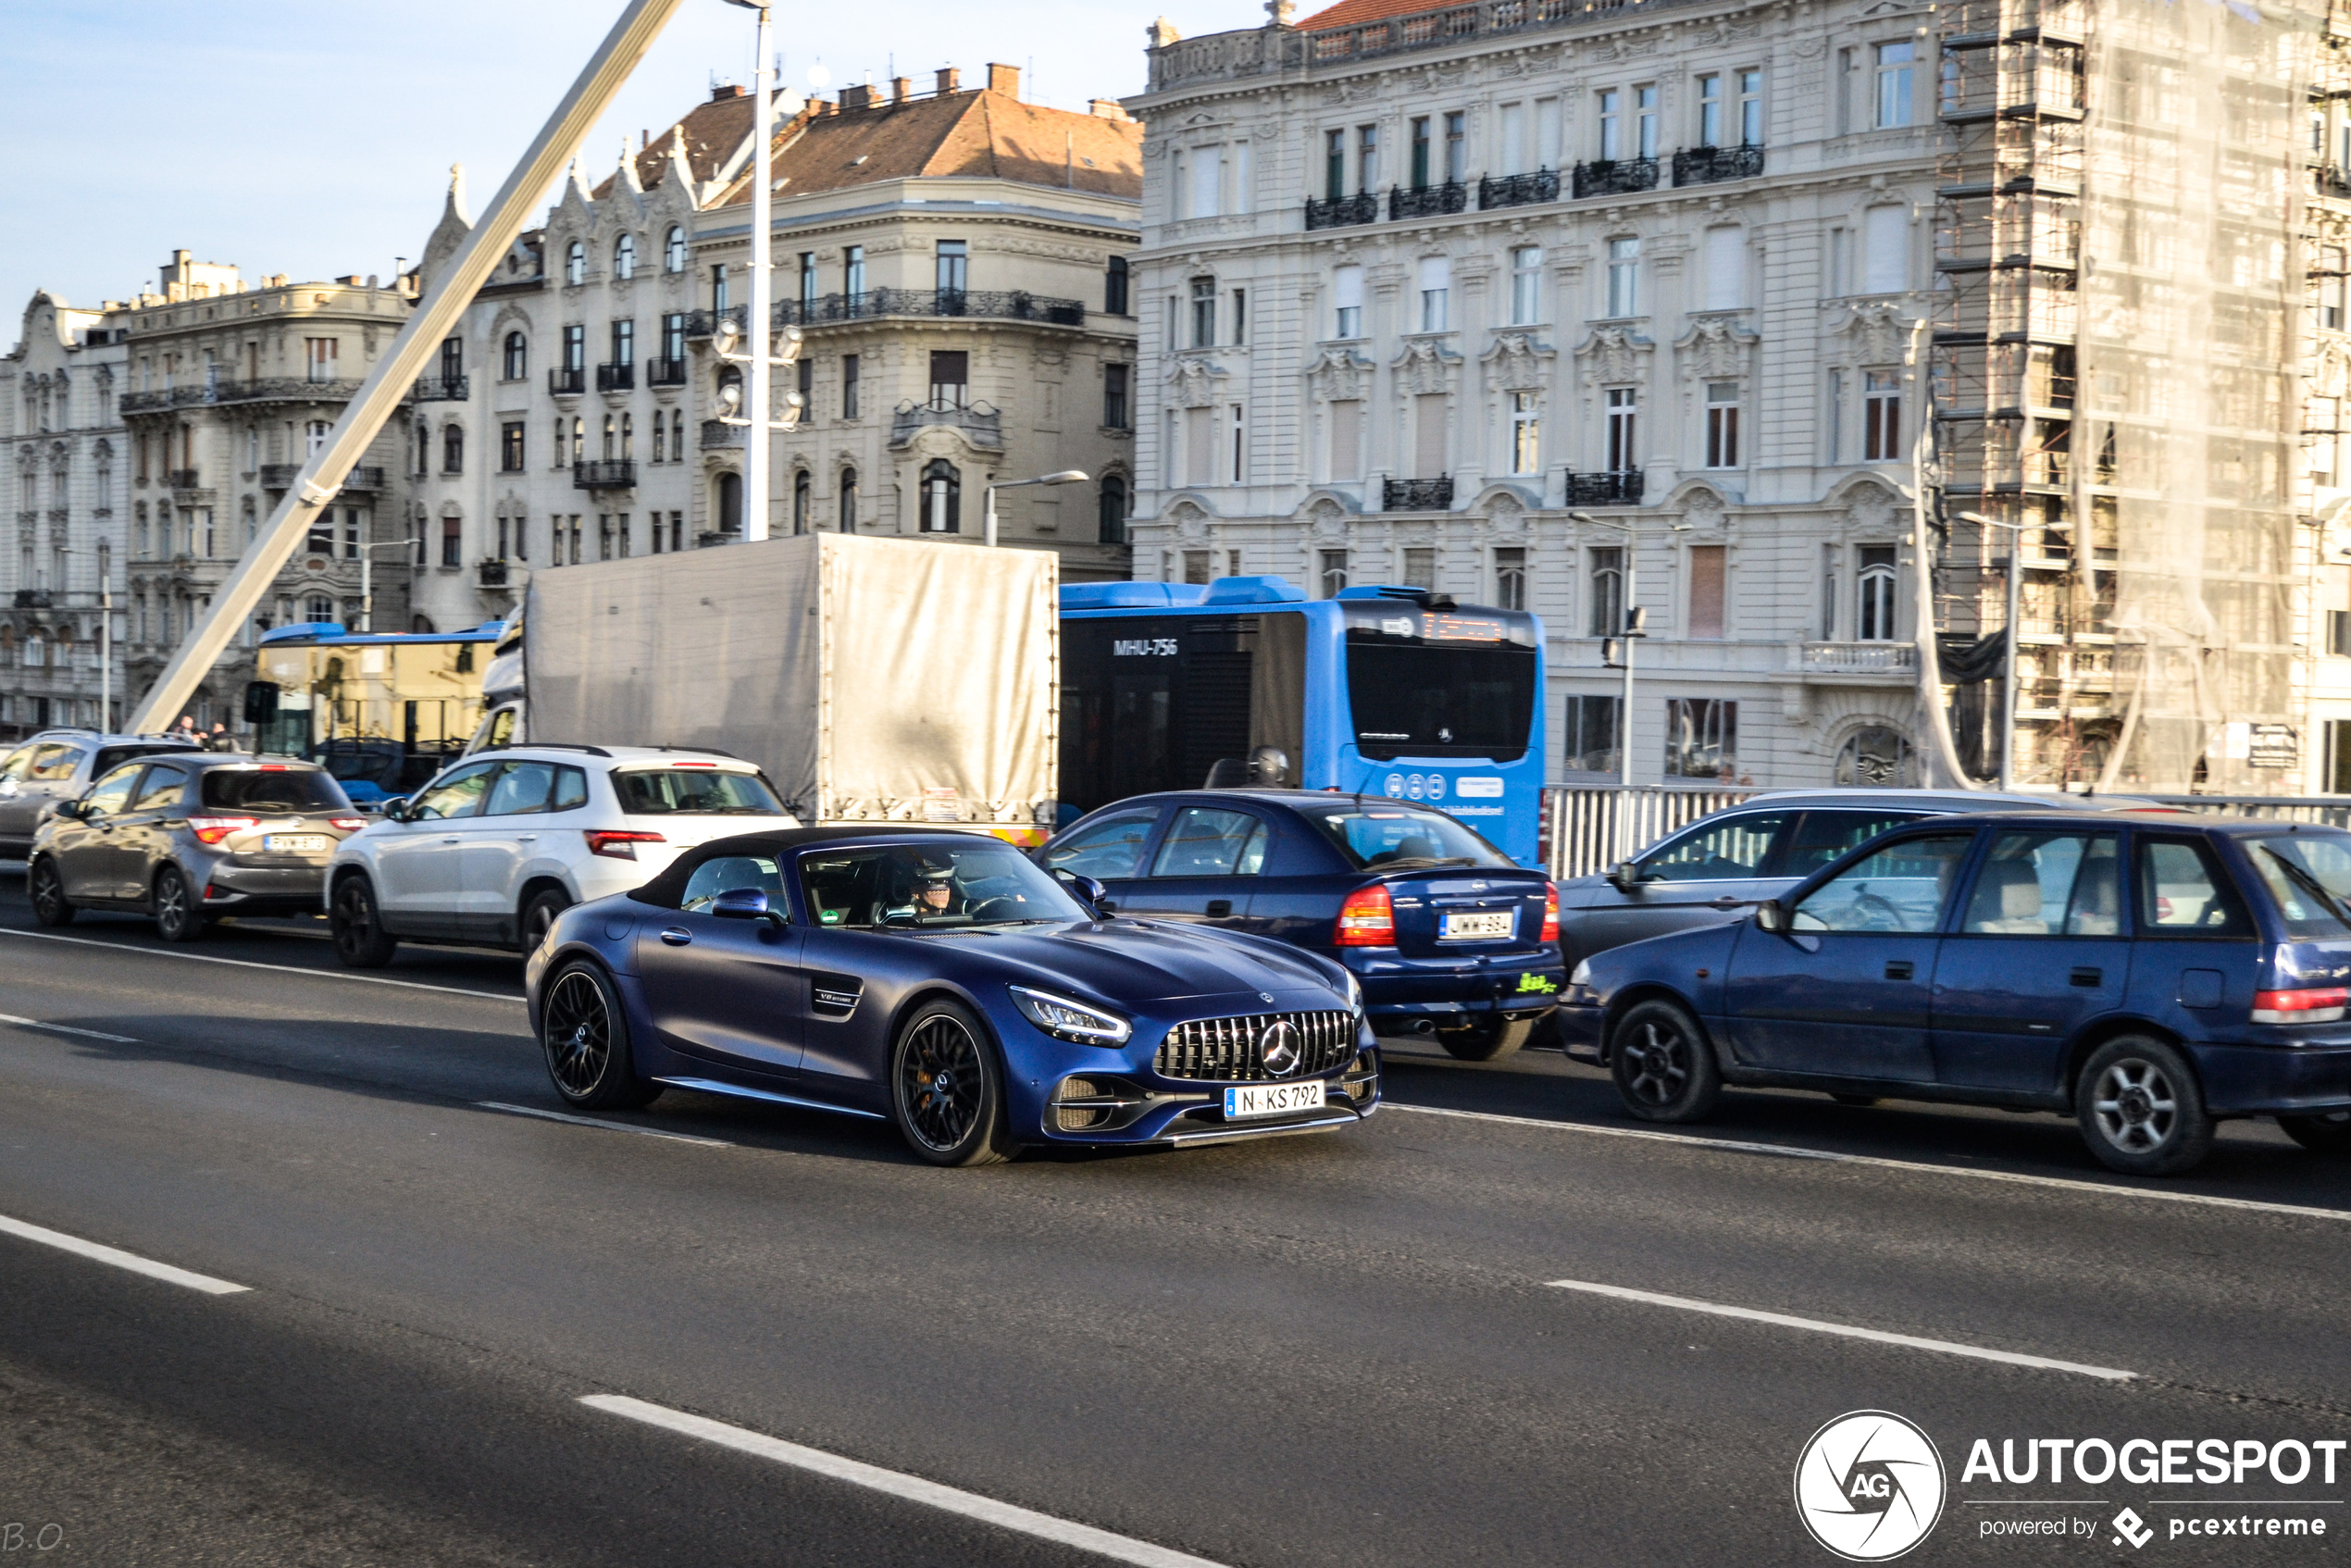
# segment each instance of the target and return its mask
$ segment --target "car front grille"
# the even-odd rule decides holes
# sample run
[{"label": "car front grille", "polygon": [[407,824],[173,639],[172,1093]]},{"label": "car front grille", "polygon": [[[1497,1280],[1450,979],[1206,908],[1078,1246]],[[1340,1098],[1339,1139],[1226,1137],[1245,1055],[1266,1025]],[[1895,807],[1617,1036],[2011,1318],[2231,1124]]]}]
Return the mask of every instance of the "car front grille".
[{"label": "car front grille", "polygon": [[[1343,1010],[1271,1014],[1191,1021],[1175,1026],[1156,1052],[1153,1068],[1162,1077],[1188,1080],[1245,1081],[1317,1076],[1336,1069],[1353,1055],[1357,1041],[1351,1015]],[[1298,1066],[1278,1075],[1268,1070],[1265,1060],[1266,1036],[1283,1023],[1296,1033],[1292,1043],[1301,1057]]]}]

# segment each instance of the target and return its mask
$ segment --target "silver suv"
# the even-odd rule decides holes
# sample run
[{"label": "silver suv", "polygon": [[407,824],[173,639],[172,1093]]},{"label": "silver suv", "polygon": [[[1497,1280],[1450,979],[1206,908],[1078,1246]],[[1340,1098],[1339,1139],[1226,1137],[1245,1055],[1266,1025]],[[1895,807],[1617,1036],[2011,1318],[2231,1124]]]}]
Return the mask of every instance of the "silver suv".
[{"label": "silver suv", "polygon": [[0,758],[0,858],[22,858],[29,853],[35,834],[49,809],[58,802],[79,798],[94,780],[129,759],[167,751],[188,753],[199,750],[191,742],[161,735],[103,734],[93,730],[62,728],[41,731]]}]

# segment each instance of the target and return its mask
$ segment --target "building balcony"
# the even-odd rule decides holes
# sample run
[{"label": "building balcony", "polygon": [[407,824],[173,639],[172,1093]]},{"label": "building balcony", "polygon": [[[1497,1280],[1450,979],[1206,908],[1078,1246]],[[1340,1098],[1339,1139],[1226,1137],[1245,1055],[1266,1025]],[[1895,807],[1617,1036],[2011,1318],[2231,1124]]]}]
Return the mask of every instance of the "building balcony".
[{"label": "building balcony", "polygon": [[1366,192],[1355,195],[1319,200],[1310,198],[1305,205],[1305,229],[1310,230],[1366,224],[1375,221],[1378,216],[1378,199],[1375,193]]},{"label": "building balcony", "polygon": [[550,392],[555,395],[578,395],[585,391],[586,374],[584,367],[558,367],[550,369],[548,376]]},{"label": "building balcony", "polygon": [[190,469],[174,469],[167,471],[165,478],[168,487],[174,490],[194,490],[201,486],[201,475],[199,470]]},{"label": "building balcony", "polygon": [[442,401],[466,401],[469,396],[469,379],[463,375],[452,376],[432,376],[421,379],[414,386],[413,398],[417,403]]},{"label": "building balcony", "polygon": [[1383,492],[1383,511],[1449,511],[1453,501],[1454,486],[1449,475],[1432,479],[1386,479]]},{"label": "building balcony", "polygon": [[573,467],[573,481],[575,488],[592,491],[634,489],[637,482],[637,465],[632,459],[606,459],[574,463]]},{"label": "building balcony", "polygon": [[1032,294],[1024,291],[923,290],[885,288],[777,303],[773,313],[775,326],[814,326],[889,317],[929,317],[1009,319],[1082,328],[1086,313],[1081,301]]},{"label": "building balcony", "polygon": [[1673,185],[1680,187],[1756,177],[1763,173],[1764,151],[1760,145],[1743,145],[1732,147],[1702,147],[1676,152],[1672,159]]},{"label": "building balcony", "polygon": [[688,313],[685,324],[685,334],[690,339],[708,339],[714,335],[716,324],[722,314],[735,322],[739,329],[748,325],[748,307],[744,305],[734,305],[722,312],[712,310],[699,310]]},{"label": "building balcony", "polygon": [[1461,181],[1448,182],[1413,189],[1392,187],[1389,197],[1389,216],[1392,220],[1434,217],[1462,212],[1466,209],[1467,189]]},{"label": "building balcony", "polygon": [[345,402],[356,393],[362,382],[356,380],[311,380],[300,378],[267,378],[242,380],[222,376],[207,383],[136,392],[124,394],[120,406],[125,415],[189,406],[271,401],[306,403]]},{"label": "building balcony", "polygon": [[1001,451],[1002,443],[1000,410],[982,401],[960,405],[935,403],[902,404],[893,414],[889,444],[894,447],[908,445],[924,428],[939,426],[958,429],[974,447]]},{"label": "building balcony", "polygon": [[480,589],[506,589],[509,585],[509,562],[500,558],[486,558],[477,563],[477,582]]},{"label": "building balcony", "polygon": [[1576,198],[1639,193],[1656,188],[1659,180],[1659,163],[1654,157],[1592,161],[1576,165],[1573,174],[1573,194]]},{"label": "building balcony", "polygon": [[650,388],[682,387],[688,380],[688,362],[681,358],[657,358],[647,361],[645,381]]},{"label": "building balcony", "polygon": [[1478,207],[1482,210],[1549,202],[1559,199],[1561,192],[1561,173],[1557,169],[1547,169],[1499,178],[1483,178],[1479,182]]},{"label": "building balcony", "polygon": [[[264,464],[259,470],[260,484],[264,490],[280,492],[291,489],[305,466],[294,464]],[[363,466],[352,468],[341,487],[345,492],[380,492],[385,487],[385,471],[381,467]]]},{"label": "building balcony", "polygon": [[48,609],[54,607],[54,596],[49,591],[34,589],[20,589],[14,591],[13,605],[17,608]]},{"label": "building balcony", "polygon": [[1878,675],[1906,678],[1914,678],[1917,667],[1914,643],[1873,640],[1870,641],[1814,641],[1793,644],[1791,665],[1799,673],[1829,675]]},{"label": "building balcony", "polygon": [[715,450],[740,449],[744,447],[747,426],[728,424],[719,419],[707,419],[703,422],[700,445],[703,450]]},{"label": "building balcony", "polygon": [[623,392],[632,390],[637,382],[634,362],[624,364],[601,364],[596,367],[596,388],[601,392]]},{"label": "building balcony", "polygon": [[1645,474],[1636,469],[1579,474],[1571,471],[1565,476],[1566,503],[1571,505],[1637,505],[1641,502],[1645,486]]}]

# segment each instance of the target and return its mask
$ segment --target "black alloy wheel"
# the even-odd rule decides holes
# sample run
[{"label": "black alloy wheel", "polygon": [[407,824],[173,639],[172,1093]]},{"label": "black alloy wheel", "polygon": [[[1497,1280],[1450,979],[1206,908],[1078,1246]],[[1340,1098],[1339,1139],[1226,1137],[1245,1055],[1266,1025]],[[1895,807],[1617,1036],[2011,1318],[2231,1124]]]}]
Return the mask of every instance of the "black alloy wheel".
[{"label": "black alloy wheel", "polygon": [[519,926],[522,951],[527,953],[535,952],[542,945],[556,917],[573,902],[560,890],[545,890],[534,896],[522,911]]},{"label": "black alloy wheel", "polygon": [[1609,1037],[1611,1076],[1629,1113],[1642,1120],[1673,1123],[1697,1121],[1710,1113],[1720,1097],[1722,1082],[1713,1053],[1696,1019],[1677,1004],[1662,1000],[1636,1002],[1616,1023]]},{"label": "black alloy wheel", "polygon": [[66,897],[59,870],[54,859],[45,855],[33,860],[28,871],[28,891],[36,920],[45,927],[61,927],[71,923],[77,912]]},{"label": "black alloy wheel", "polygon": [[1493,1061],[1520,1050],[1535,1028],[1535,1020],[1496,1015],[1479,1019],[1463,1028],[1438,1031],[1438,1044],[1455,1059],[1475,1062]]},{"label": "black alloy wheel", "polygon": [[2351,1154],[2351,1111],[2337,1111],[2309,1115],[2282,1115],[2277,1118],[2281,1128],[2296,1142],[2312,1152],[2332,1155]]},{"label": "black alloy wheel", "polygon": [[945,1001],[924,1004],[902,1029],[892,1055],[893,1117],[910,1147],[926,1162],[944,1166],[972,1166],[1010,1159],[1016,1148],[1007,1134],[1001,1076],[977,1019],[961,1005]]},{"label": "black alloy wheel", "polygon": [[346,967],[362,968],[380,967],[390,963],[398,946],[397,940],[384,930],[371,886],[364,875],[352,875],[336,885],[330,905],[330,934],[338,961]]},{"label": "black alloy wheel", "polygon": [[206,920],[186,878],[176,865],[167,864],[155,876],[152,908],[158,934],[167,942],[180,943],[193,941],[203,934]]},{"label": "black alloy wheel", "polygon": [[638,1076],[634,1070],[624,1012],[607,978],[593,966],[583,963],[564,967],[548,986],[541,1012],[541,1044],[551,1078],[559,1094],[572,1106],[587,1109],[636,1108],[650,1102],[662,1092],[662,1086]]},{"label": "black alloy wheel", "polygon": [[2093,1153],[2111,1169],[2133,1175],[2168,1175],[2184,1172],[2201,1162],[2208,1151],[2214,1129],[2191,1065],[2175,1047],[2147,1036],[2124,1036],[2108,1042],[2091,1055],[2075,1080],[2075,1106],[2078,1124]]}]

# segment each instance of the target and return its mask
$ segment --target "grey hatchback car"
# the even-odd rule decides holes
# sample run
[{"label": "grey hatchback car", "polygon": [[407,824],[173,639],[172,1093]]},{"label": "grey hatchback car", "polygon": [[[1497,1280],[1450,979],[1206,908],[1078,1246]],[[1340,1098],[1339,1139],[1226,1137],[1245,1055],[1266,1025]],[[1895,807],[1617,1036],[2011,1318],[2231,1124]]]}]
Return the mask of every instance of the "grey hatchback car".
[{"label": "grey hatchback car", "polygon": [[193,751],[143,757],[115,767],[78,799],[59,803],[36,835],[26,874],[34,915],[44,926],[65,926],[85,908],[147,913],[166,941],[193,941],[211,920],[224,915],[317,914],[321,907],[326,873],[337,846],[367,825],[330,773],[315,764]]},{"label": "grey hatchback car", "polygon": [[1561,947],[1570,967],[1599,952],[1692,927],[1735,919],[1760,902],[1790,890],[1813,872],[1882,832],[1925,816],[1984,812],[2074,810],[2088,812],[2165,809],[2143,799],[2120,796],[2032,795],[1954,790],[1847,789],[1765,793],[1701,818],[1606,873],[1558,882]]},{"label": "grey hatchback car", "polygon": [[0,858],[21,858],[27,855],[44,815],[56,803],[80,797],[93,780],[135,757],[168,752],[188,755],[199,751],[192,742],[167,736],[107,734],[83,729],[51,729],[37,734],[0,757]]}]

